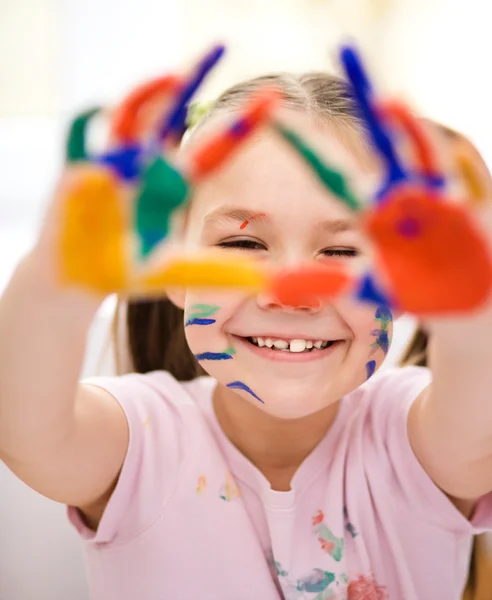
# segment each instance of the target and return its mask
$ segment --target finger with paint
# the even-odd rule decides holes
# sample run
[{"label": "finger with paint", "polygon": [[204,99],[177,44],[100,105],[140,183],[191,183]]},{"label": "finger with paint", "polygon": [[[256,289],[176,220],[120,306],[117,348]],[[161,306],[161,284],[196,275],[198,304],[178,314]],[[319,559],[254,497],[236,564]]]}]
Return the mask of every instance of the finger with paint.
[{"label": "finger with paint", "polygon": [[129,227],[129,215],[124,211],[125,201],[124,192],[114,174],[104,167],[88,164],[75,173],[69,173],[67,183],[61,186],[60,192],[63,196],[60,204],[59,265],[60,280],[65,284],[81,286],[107,294],[125,289],[129,279],[129,264],[126,248],[126,238]]},{"label": "finger with paint", "polygon": [[142,182],[135,201],[134,216],[135,229],[140,243],[139,250],[140,257],[144,258],[150,254],[158,244],[166,238],[169,232],[172,213],[185,202],[190,192],[188,183],[181,173],[166,161],[163,157],[159,156],[143,171]]},{"label": "finger with paint", "polygon": [[143,291],[149,295],[153,293],[161,294],[168,287],[220,288],[241,289],[255,293],[263,289],[268,281],[268,275],[257,261],[245,258],[189,257],[178,257],[171,260],[160,268],[156,269],[149,273],[141,273],[134,282],[135,291]]},{"label": "finger with paint", "polygon": [[367,126],[369,134],[375,147],[385,164],[387,173],[387,180],[379,195],[380,197],[389,187],[407,180],[408,176],[400,161],[395,147],[385,124],[373,99],[373,92],[360,57],[354,48],[347,46],[342,48],[340,56],[346,75],[351,85],[361,117]]},{"label": "finger with paint", "polygon": [[86,161],[90,160],[87,149],[87,132],[90,122],[95,116],[101,112],[102,108],[100,107],[95,107],[80,114],[73,120],[69,128],[66,146],[66,159],[67,163]]},{"label": "finger with paint", "polygon": [[304,266],[283,270],[271,277],[270,292],[283,306],[313,306],[323,301],[330,300],[347,291],[353,281],[352,277],[344,265],[302,265]]},{"label": "finger with paint", "polygon": [[324,186],[350,209],[356,211],[361,210],[361,205],[350,188],[347,179],[344,174],[326,164],[298,133],[280,122],[276,122],[273,127],[287,143],[291,145],[310,168]]},{"label": "finger with paint", "polygon": [[253,94],[245,104],[239,117],[230,125],[190,151],[183,168],[190,180],[196,183],[224,164],[225,161],[231,157],[256,129],[269,121],[280,102],[281,97],[279,93],[272,90],[266,89]]},{"label": "finger with paint", "polygon": [[415,117],[407,106],[401,102],[392,100],[383,103],[379,110],[380,114],[391,124],[395,124],[401,127],[410,140],[415,150],[417,162],[417,168],[419,177],[425,185],[432,189],[438,190],[443,188],[445,181],[444,175],[440,168],[436,152],[426,132],[422,123]]},{"label": "finger with paint", "polygon": [[154,79],[138,87],[129,94],[123,101],[117,109],[112,120],[111,127],[111,137],[117,145],[122,145],[126,144],[133,145],[139,142],[144,128],[143,118],[142,118],[145,107],[160,97],[164,98],[167,97],[171,98],[183,87],[183,78],[176,75],[167,75],[162,77]]},{"label": "finger with paint", "polygon": [[180,140],[187,128],[186,122],[187,108],[189,102],[206,77],[222,57],[226,48],[222,45],[217,45],[212,48],[198,64],[193,74],[187,82],[181,87],[174,104],[168,113],[164,117],[158,133],[158,139],[161,144],[165,142],[171,137],[176,141]]}]

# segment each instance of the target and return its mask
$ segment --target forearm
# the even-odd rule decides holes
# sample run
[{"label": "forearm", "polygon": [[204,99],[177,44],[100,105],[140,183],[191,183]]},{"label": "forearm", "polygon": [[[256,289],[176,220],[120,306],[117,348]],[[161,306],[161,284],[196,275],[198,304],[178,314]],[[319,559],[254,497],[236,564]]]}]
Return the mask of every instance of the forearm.
[{"label": "forearm", "polygon": [[22,460],[55,446],[68,430],[72,422],[75,394],[83,360],[88,329],[100,303],[100,299],[80,291],[63,289],[56,285],[34,255],[28,255],[18,267],[0,300],[0,454]]},{"label": "forearm", "polygon": [[492,456],[492,311],[488,310],[465,318],[441,319],[430,324],[429,361],[433,379],[427,399],[422,403],[425,416],[425,428],[434,438],[433,444],[439,445],[441,452],[446,453],[456,461],[470,464],[480,462]]}]

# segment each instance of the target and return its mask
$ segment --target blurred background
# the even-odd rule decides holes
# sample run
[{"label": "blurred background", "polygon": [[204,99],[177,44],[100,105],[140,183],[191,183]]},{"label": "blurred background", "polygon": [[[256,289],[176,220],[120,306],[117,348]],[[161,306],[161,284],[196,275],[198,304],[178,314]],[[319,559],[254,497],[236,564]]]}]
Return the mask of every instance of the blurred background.
[{"label": "blurred background", "polygon": [[[64,135],[72,114],[94,104],[113,104],[139,81],[190,64],[215,41],[226,42],[229,52],[202,92],[201,99],[213,99],[223,88],[243,78],[273,70],[338,70],[336,47],[341,41],[356,40],[381,91],[400,94],[420,112],[470,136],[490,165],[492,158],[492,88],[484,69],[492,52],[492,36],[489,31],[491,4],[479,0],[309,0],[83,0],[0,0],[0,153],[0,293],[18,260],[31,244],[62,164]],[[0,465],[0,600],[88,600],[80,542],[65,520],[64,508],[39,496]],[[96,318],[89,339],[84,375],[113,373],[111,357],[100,360],[114,303],[109,298]],[[413,328],[413,321],[405,316],[396,325],[395,343],[386,364],[395,363]]]}]

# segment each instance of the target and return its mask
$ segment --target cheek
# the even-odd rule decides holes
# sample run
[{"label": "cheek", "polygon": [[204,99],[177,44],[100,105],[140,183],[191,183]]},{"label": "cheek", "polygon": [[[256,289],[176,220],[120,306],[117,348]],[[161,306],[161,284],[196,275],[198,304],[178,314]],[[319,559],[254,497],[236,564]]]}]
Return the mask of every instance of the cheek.
[{"label": "cheek", "polygon": [[340,302],[337,308],[340,314],[352,331],[353,339],[352,344],[354,353],[357,353],[358,360],[365,363],[367,377],[371,376],[380,365],[388,353],[392,338],[393,330],[393,316],[391,310],[383,305],[364,304],[350,300]]},{"label": "cheek", "polygon": [[220,343],[220,336],[225,338],[224,325],[234,316],[244,299],[243,294],[222,292],[198,291],[193,291],[186,294],[185,305],[185,334],[189,345],[194,354],[213,349],[204,346],[214,346]]}]

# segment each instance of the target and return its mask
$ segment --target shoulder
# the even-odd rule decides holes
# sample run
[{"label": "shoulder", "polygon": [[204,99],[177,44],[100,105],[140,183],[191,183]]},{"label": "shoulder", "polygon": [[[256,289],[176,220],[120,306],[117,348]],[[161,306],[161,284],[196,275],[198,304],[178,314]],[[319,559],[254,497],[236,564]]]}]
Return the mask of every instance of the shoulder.
[{"label": "shoulder", "polygon": [[94,377],[84,380],[83,384],[102,388],[110,394],[125,408],[131,407],[135,410],[144,407],[159,406],[180,411],[184,410],[202,400],[212,389],[213,379],[206,377],[187,382],[181,382],[177,380],[169,373],[165,371],[155,371],[144,374],[133,373],[112,377]]},{"label": "shoulder", "polygon": [[388,368],[378,372],[361,386],[349,394],[349,403],[354,405],[354,410],[362,416],[370,416],[372,420],[377,419],[384,423],[389,419],[401,417],[405,419],[412,404],[425,388],[431,383],[432,377],[431,371],[426,367],[409,366]]}]

